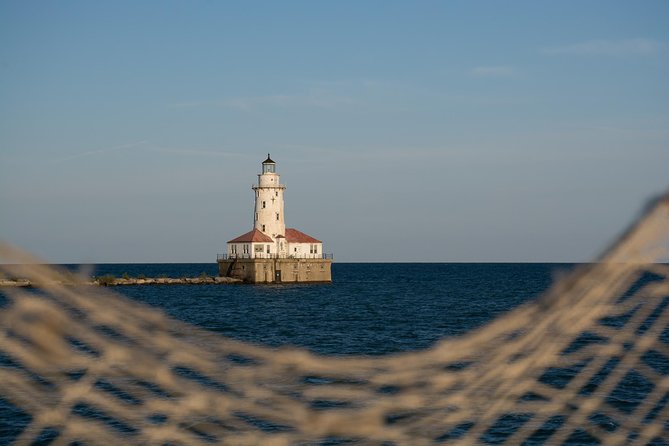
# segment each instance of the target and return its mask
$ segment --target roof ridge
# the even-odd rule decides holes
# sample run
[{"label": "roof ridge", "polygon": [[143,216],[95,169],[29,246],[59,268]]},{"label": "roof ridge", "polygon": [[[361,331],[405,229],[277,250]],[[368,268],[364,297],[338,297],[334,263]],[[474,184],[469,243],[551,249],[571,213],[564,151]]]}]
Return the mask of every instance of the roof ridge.
[{"label": "roof ridge", "polygon": [[295,228],[286,228],[285,232],[286,240],[290,243],[321,243],[323,242]]},{"label": "roof ridge", "polygon": [[227,243],[250,242],[273,242],[272,238],[265,234],[261,231],[254,227],[252,230],[237,237],[233,239],[228,241]]}]

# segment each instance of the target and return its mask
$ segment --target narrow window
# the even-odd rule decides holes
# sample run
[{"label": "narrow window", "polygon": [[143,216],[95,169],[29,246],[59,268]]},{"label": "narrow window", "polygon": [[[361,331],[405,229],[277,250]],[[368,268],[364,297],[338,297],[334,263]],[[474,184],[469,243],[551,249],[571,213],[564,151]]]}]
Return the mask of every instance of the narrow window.
[{"label": "narrow window", "polygon": [[258,219],[258,214],[256,211],[255,216],[255,221],[259,220]]},{"label": "narrow window", "polygon": [[266,245],[266,253],[269,254],[270,252],[270,245]]},{"label": "narrow window", "polygon": [[276,213],[276,220],[279,221],[279,213]]},{"label": "narrow window", "polygon": [[278,197],[278,191],[275,191],[275,196]]},{"label": "narrow window", "polygon": [[266,203],[264,200],[262,203],[262,208],[266,208]]},{"label": "narrow window", "polygon": [[263,223],[262,228],[262,232],[265,232],[265,226]]}]

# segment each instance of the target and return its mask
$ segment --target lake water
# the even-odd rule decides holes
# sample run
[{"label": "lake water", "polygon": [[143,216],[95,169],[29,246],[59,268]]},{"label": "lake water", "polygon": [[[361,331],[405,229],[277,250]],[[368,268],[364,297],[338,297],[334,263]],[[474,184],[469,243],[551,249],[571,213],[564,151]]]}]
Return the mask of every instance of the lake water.
[{"label": "lake water", "polygon": [[[173,318],[240,340],[270,346],[295,345],[304,347],[316,353],[328,355],[377,355],[425,349],[444,337],[461,335],[537,296],[550,285],[555,276],[572,268],[566,264],[471,264],[333,263],[333,283],[327,284],[244,285],[154,285],[113,287],[114,291],[163,310]],[[217,275],[217,264],[101,264],[94,267],[94,275],[169,277],[193,277],[202,274]],[[0,445],[11,443],[28,421],[27,417],[0,397]]]},{"label": "lake water", "polygon": [[[329,284],[121,286],[112,289],[124,295],[162,309],[174,318],[241,340],[272,346],[291,344],[305,347],[314,352],[331,355],[365,354],[376,355],[427,348],[440,338],[462,334],[535,297],[549,286],[554,276],[573,267],[565,264],[499,264],[333,263],[333,283]],[[216,275],[216,264],[105,264],[96,266],[94,275],[105,274],[156,277],[166,275],[170,277],[197,276],[203,273]]]}]

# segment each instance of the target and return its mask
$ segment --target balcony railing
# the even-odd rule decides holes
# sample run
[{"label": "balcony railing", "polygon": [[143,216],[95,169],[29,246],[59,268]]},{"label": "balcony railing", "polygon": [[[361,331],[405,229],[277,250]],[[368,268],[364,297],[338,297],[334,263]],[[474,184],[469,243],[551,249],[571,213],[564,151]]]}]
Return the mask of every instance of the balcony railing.
[{"label": "balcony railing", "polygon": [[292,255],[272,253],[254,253],[252,254],[246,253],[240,254],[217,254],[217,261],[240,259],[326,259],[333,260],[333,253],[313,254],[304,254]]},{"label": "balcony railing", "polygon": [[286,185],[282,183],[282,184],[273,185],[265,186],[261,186],[257,184],[252,184],[252,190],[261,189],[275,188],[280,189],[286,189]]}]

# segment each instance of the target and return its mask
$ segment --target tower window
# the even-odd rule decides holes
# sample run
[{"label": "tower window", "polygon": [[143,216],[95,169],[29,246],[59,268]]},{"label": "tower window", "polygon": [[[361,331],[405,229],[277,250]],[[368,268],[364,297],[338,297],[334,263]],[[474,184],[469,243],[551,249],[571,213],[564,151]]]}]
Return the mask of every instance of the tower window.
[{"label": "tower window", "polygon": [[280,217],[279,213],[276,213],[276,220],[279,221]]},{"label": "tower window", "polygon": [[266,203],[264,200],[262,203],[262,208],[266,208]]},{"label": "tower window", "polygon": [[278,197],[278,191],[275,191],[275,196]]},{"label": "tower window", "polygon": [[262,228],[262,232],[265,232],[265,226],[263,223]]},{"label": "tower window", "polygon": [[255,215],[255,219],[257,222],[258,218],[258,214],[256,211]]}]

